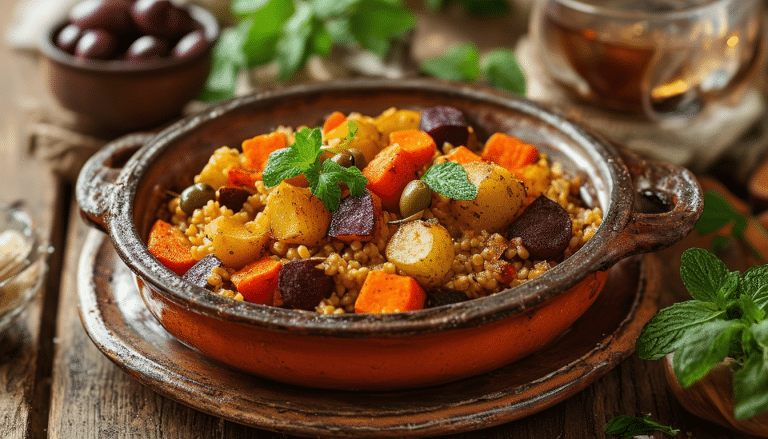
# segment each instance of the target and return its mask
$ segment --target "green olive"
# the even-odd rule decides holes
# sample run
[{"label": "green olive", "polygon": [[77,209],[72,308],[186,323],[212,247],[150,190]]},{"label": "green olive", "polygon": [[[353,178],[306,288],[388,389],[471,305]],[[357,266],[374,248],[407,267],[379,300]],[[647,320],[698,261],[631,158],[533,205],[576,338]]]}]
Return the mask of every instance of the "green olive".
[{"label": "green olive", "polygon": [[364,155],[360,150],[354,148],[350,148],[346,151],[352,156],[352,166],[354,166],[361,170],[368,164]]},{"label": "green olive", "polygon": [[365,158],[362,152],[354,148],[350,148],[332,156],[330,160],[331,160],[343,167],[348,168],[354,166],[361,170],[364,168],[367,163]]},{"label": "green olive", "polygon": [[423,180],[413,180],[407,184],[402,193],[400,199],[399,204],[401,216],[405,218],[409,217],[429,207],[431,202],[432,192],[428,185]]},{"label": "green olive", "polygon": [[186,188],[180,195],[180,207],[186,214],[190,215],[197,209],[206,205],[209,200],[215,200],[216,192],[213,187],[205,183],[198,183]]},{"label": "green olive", "polygon": [[330,160],[338,164],[343,167],[347,168],[353,165],[353,159],[350,153],[346,150],[332,156]]}]

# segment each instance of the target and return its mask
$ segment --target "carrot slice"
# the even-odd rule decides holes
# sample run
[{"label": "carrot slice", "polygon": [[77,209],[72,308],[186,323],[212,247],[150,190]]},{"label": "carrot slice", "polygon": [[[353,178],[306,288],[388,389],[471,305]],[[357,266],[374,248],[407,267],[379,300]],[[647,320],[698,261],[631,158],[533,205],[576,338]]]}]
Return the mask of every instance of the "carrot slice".
[{"label": "carrot slice", "polygon": [[425,292],[412,277],[373,271],[368,274],[355,302],[355,313],[383,313],[402,312],[423,309],[426,298]]},{"label": "carrot slice", "polygon": [[231,280],[246,301],[255,303],[271,305],[273,301],[273,296],[278,284],[278,277],[282,264],[280,260],[273,259],[267,256],[253,262],[247,265],[240,270],[232,274]]},{"label": "carrot slice", "polygon": [[335,111],[328,117],[324,123],[322,130],[323,134],[326,134],[332,130],[339,126],[346,121],[346,116],[342,113],[338,111]]},{"label": "carrot slice", "polygon": [[394,144],[398,144],[404,149],[413,155],[415,161],[417,166],[422,167],[431,161],[437,149],[434,139],[426,132],[418,130],[406,130],[402,131],[397,131],[390,133],[390,145]]},{"label": "carrot slice", "polygon": [[276,150],[286,147],[286,137],[284,133],[275,131],[274,132],[253,137],[242,142],[242,148],[245,159],[244,165],[251,170],[262,172],[266,166],[268,160],[269,154]]},{"label": "carrot slice", "polygon": [[398,144],[393,144],[380,151],[368,165],[363,169],[362,173],[368,180],[366,187],[381,198],[383,206],[388,210],[396,212],[399,207],[399,197],[406,185],[411,181],[418,178],[417,171],[419,167],[411,154]]},{"label": "carrot slice", "polygon": [[471,162],[482,161],[481,157],[473,152],[465,146],[460,146],[453,149],[450,153],[445,156],[445,161],[450,161],[462,164],[470,163]]},{"label": "carrot slice", "polygon": [[227,173],[229,186],[242,187],[253,187],[256,181],[262,180],[262,172],[257,171],[244,168],[240,166],[233,166],[227,170]]},{"label": "carrot slice", "polygon": [[495,133],[487,141],[481,155],[481,159],[493,162],[501,166],[514,173],[518,169],[524,166],[537,162],[539,158],[539,151],[535,146],[525,143],[515,138],[502,133]]},{"label": "carrot slice", "polygon": [[169,223],[158,219],[153,225],[150,231],[148,241],[148,250],[153,255],[165,266],[179,275],[183,275],[187,271],[197,262],[193,257],[191,253],[191,243],[181,230],[175,227]]}]

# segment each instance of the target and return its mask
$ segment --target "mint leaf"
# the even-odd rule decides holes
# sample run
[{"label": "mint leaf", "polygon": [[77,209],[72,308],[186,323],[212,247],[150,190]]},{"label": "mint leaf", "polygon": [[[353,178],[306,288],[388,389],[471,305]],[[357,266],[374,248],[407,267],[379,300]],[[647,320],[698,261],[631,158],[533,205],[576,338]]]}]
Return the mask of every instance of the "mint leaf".
[{"label": "mint leaf", "polygon": [[673,369],[680,385],[685,388],[704,377],[714,365],[724,360],[728,355],[732,341],[741,339],[741,332],[747,328],[740,322],[721,320],[712,320],[703,324],[693,327],[686,331],[680,339],[680,345],[675,351],[673,359]]},{"label": "mint leaf", "polygon": [[751,296],[755,304],[764,311],[768,312],[768,264],[761,266],[753,266],[746,270],[742,275],[739,287],[741,295],[747,295]]},{"label": "mint leaf", "polygon": [[442,79],[456,81],[475,81],[480,75],[479,55],[476,47],[470,43],[466,43],[453,48],[444,54],[424,61],[419,66],[421,71],[432,76]]},{"label": "mint leaf", "polygon": [[405,7],[401,1],[381,0],[360,0],[349,18],[349,30],[361,46],[374,52],[380,57],[384,57],[388,51],[390,46],[389,40],[403,35],[416,25],[416,17]]},{"label": "mint leaf", "polygon": [[632,417],[621,415],[609,420],[604,429],[604,434],[617,435],[625,439],[629,439],[642,434],[651,433],[655,431],[659,431],[668,435],[675,436],[680,431],[658,423],[652,420],[649,414],[642,417]]},{"label": "mint leaf", "polygon": [[289,148],[280,149],[270,153],[267,164],[263,172],[262,177],[265,186],[269,188],[276,186],[282,181],[300,175],[305,172],[305,168],[297,165],[297,155],[294,149]]},{"label": "mint leaf", "polygon": [[735,402],[734,413],[736,419],[746,419],[764,412],[768,410],[768,370],[768,321],[763,321],[749,327],[749,333],[754,342],[750,344],[756,347],[751,349],[742,368],[733,373],[734,398]]},{"label": "mint leaf", "polygon": [[684,343],[683,338],[686,332],[692,328],[702,325],[711,320],[721,318],[726,312],[717,309],[715,305],[711,303],[692,300],[690,301],[676,303],[669,307],[662,309],[646,324],[636,342],[636,351],[640,358],[654,360],[676,350]]},{"label": "mint leaf", "polygon": [[452,199],[461,200],[472,200],[477,197],[478,191],[476,186],[469,182],[466,171],[462,166],[454,162],[447,161],[443,163],[432,165],[421,178],[432,190]]},{"label": "mint leaf", "polygon": [[723,195],[713,190],[709,190],[705,192],[704,203],[704,208],[701,215],[694,228],[699,234],[704,235],[714,232],[726,226],[740,216],[731,206]]},{"label": "mint leaf", "polygon": [[322,165],[322,169],[318,177],[314,182],[310,180],[310,187],[313,193],[322,200],[324,204],[329,211],[334,211],[338,208],[342,194],[342,190],[338,183],[345,183],[353,196],[361,196],[364,192],[367,181],[358,168],[354,167],[346,168],[330,160],[325,160]]},{"label": "mint leaf", "polygon": [[308,168],[316,162],[321,153],[322,137],[321,129],[317,128],[312,129],[304,128],[295,135],[295,142],[293,146],[296,150],[297,155],[298,165]]},{"label": "mint leaf", "polygon": [[480,64],[483,76],[486,82],[492,86],[520,95],[524,95],[526,90],[526,84],[524,75],[515,55],[514,51],[507,49],[498,49],[485,54],[481,59]]},{"label": "mint leaf", "polygon": [[681,258],[681,267],[680,272],[682,280],[691,296],[695,299],[703,301],[714,302],[718,294],[718,290],[726,284],[730,275],[729,271],[723,262],[715,256],[705,250],[697,248],[690,248],[685,251]]}]

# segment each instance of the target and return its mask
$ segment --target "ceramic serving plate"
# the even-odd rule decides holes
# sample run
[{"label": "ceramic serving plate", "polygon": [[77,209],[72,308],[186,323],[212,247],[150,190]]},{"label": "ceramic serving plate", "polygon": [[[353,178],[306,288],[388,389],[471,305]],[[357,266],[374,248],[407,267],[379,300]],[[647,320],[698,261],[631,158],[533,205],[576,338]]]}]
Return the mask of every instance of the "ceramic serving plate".
[{"label": "ceramic serving plate", "polygon": [[[136,135],[118,140],[92,157],[82,170],[77,183],[77,196],[84,218],[107,233],[118,254],[135,275],[138,288],[148,308],[169,333],[206,356],[248,373],[292,384],[339,389],[395,389],[433,385],[481,374],[521,359],[544,347],[571,326],[599,296],[612,266],[626,257],[667,247],[688,234],[703,209],[702,193],[693,175],[685,169],[665,163],[650,162],[620,151],[557,113],[509,94],[463,85],[415,79],[400,81],[361,80],[296,86],[231,100],[180,121],[156,135]],[[245,139],[281,126],[317,126],[332,111],[376,115],[390,107],[418,109],[447,104],[463,111],[482,142],[493,132],[506,132],[534,145],[585,183],[581,196],[587,204],[603,208],[603,224],[581,250],[539,277],[513,289],[480,299],[412,312],[381,315],[364,314],[329,316],[232,301],[184,282],[148,253],[145,241],[166,190],[179,191],[188,185],[216,147],[238,145]],[[663,201],[664,210],[645,214],[634,207],[639,194]]]}]

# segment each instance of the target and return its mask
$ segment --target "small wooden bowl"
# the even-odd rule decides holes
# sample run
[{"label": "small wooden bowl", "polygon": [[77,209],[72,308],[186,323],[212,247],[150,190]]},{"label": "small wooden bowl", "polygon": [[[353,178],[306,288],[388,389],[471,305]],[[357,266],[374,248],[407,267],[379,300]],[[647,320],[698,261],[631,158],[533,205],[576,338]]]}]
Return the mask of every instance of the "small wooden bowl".
[{"label": "small wooden bowl", "polygon": [[747,419],[739,420],[734,417],[734,402],[732,380],[732,372],[728,361],[720,363],[713,368],[705,377],[686,388],[682,388],[675,375],[672,364],[673,353],[664,357],[665,375],[669,386],[675,396],[685,409],[699,418],[710,421],[735,431],[761,437],[768,437],[768,412]]},{"label": "small wooden bowl", "polygon": [[120,60],[99,60],[79,59],[57,47],[55,43],[56,35],[67,23],[59,23],[47,32],[41,42],[48,84],[54,96],[63,107],[76,113],[83,119],[83,123],[105,132],[123,134],[137,130],[154,128],[181,115],[182,108],[199,93],[205,83],[211,68],[211,51],[220,34],[218,23],[213,15],[204,8],[194,5],[189,5],[190,14],[203,30],[208,45],[203,51],[178,59],[167,58],[147,60],[140,63],[130,63]]},{"label": "small wooden bowl", "polygon": [[[76,191],[82,214],[93,225],[107,231],[119,255],[136,275],[137,285],[149,309],[170,333],[209,357],[249,373],[288,383],[314,387],[380,390],[434,385],[484,373],[533,353],[555,339],[577,319],[600,294],[610,267],[625,257],[666,247],[688,234],[703,208],[701,189],[691,173],[679,167],[627,155],[554,112],[502,92],[449,83],[417,79],[396,81],[376,80],[345,81],[297,86],[231,100],[178,122],[156,135],[137,135],[118,140],[92,157],[79,175]],[[446,104],[462,110],[482,140],[495,132],[507,132],[537,146],[583,182],[582,198],[590,205],[599,205],[604,213],[602,225],[582,249],[541,276],[522,285],[485,298],[412,312],[382,315],[359,314],[328,316],[232,301],[189,284],[159,263],[147,250],[145,240],[165,191],[184,189],[218,146],[238,146],[242,140],[281,126],[317,126],[333,110],[375,115],[390,107],[419,109]],[[634,209],[637,194],[651,193],[669,203],[668,212],[649,214]]]}]

